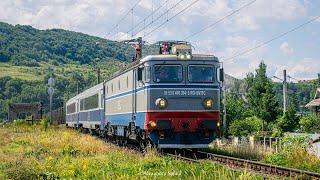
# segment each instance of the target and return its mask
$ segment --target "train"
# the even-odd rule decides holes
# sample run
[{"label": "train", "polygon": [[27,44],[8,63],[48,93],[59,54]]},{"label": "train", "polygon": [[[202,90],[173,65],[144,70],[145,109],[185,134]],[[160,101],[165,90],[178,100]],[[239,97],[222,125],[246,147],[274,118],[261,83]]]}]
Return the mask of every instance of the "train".
[{"label": "train", "polygon": [[184,148],[197,149],[207,148],[210,143],[221,135],[220,106],[220,92],[223,80],[223,69],[217,57],[213,55],[203,54],[192,54],[193,47],[189,42],[181,41],[163,41],[159,42],[159,53],[141,57],[141,41],[136,46],[136,55],[134,60],[124,68],[113,74],[109,78],[98,84],[78,94],[70,99],[66,103],[66,126],[89,132],[98,134],[109,139],[113,139],[120,143],[135,142],[143,147],[154,146],[160,149]]}]

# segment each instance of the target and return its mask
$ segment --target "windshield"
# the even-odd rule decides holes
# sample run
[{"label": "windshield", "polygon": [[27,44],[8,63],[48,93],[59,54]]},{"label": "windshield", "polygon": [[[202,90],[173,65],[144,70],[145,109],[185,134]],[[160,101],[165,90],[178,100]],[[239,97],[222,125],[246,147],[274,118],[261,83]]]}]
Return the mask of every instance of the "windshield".
[{"label": "windshield", "polygon": [[214,70],[213,66],[197,65],[190,65],[188,71],[188,78],[189,82],[198,83],[212,83],[214,79],[214,75],[213,74]]},{"label": "windshield", "polygon": [[154,68],[155,77],[154,81],[158,83],[174,83],[181,82],[182,80],[182,66],[180,65],[155,65]]}]

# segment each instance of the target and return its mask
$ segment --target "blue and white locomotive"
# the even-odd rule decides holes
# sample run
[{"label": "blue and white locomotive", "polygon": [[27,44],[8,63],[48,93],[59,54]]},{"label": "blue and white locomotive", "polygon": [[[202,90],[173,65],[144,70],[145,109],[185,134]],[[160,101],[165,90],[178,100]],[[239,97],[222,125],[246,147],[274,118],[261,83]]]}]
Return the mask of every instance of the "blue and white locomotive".
[{"label": "blue and white locomotive", "polygon": [[[92,132],[96,132],[103,136],[124,141],[132,140],[143,145],[152,144],[159,148],[207,148],[209,143],[213,141],[220,133],[220,82],[223,78],[223,72],[217,57],[209,55],[192,54],[192,48],[189,43],[181,41],[169,41],[167,42],[159,42],[160,50],[158,55],[150,55],[136,60],[125,68],[113,74],[110,78],[70,99],[66,104],[66,125],[70,127],[80,128]],[[141,54],[141,49],[138,49],[138,55]]]}]

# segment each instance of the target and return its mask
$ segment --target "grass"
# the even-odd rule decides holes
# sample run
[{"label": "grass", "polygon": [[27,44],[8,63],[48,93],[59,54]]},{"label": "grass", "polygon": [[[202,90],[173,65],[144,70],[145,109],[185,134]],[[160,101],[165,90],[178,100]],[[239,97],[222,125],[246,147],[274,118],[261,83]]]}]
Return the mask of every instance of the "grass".
[{"label": "grass", "polygon": [[0,77],[10,76],[11,77],[20,79],[25,80],[31,80],[29,81],[36,80],[42,80],[44,76],[45,75],[42,75],[39,67],[32,67],[32,68],[24,66],[14,66],[7,63],[0,63]]},{"label": "grass", "polygon": [[224,166],[205,161],[199,164],[190,163],[173,159],[169,157],[161,157],[154,151],[145,155],[126,149],[121,148],[111,144],[106,144],[102,141],[92,136],[79,133],[63,127],[49,127],[46,131],[44,126],[40,125],[29,125],[24,122],[7,125],[1,125],[0,130],[0,179],[53,179],[57,178],[64,179],[264,179],[247,171],[239,171],[231,170]]},{"label": "grass", "polygon": [[235,157],[239,158],[252,160],[259,161],[270,164],[298,169],[314,172],[320,173],[320,159],[315,155],[309,152],[308,148],[309,144],[308,145],[309,140],[303,138],[299,138],[295,137],[285,136],[282,139],[281,151],[280,149],[279,152],[265,151],[264,150],[262,145],[256,145],[253,147],[248,143],[244,143],[237,146],[228,144],[223,146],[217,146],[215,143],[211,144],[210,148],[205,151],[217,154]]},{"label": "grass", "polygon": [[289,167],[299,169],[315,172],[320,173],[320,160],[316,155],[312,153],[308,150],[310,141],[308,138],[304,137],[297,137],[289,135],[287,135],[282,138],[282,149],[280,152],[271,154],[266,156],[262,161],[266,163]]},{"label": "grass", "polygon": [[[94,73],[93,66],[89,65],[66,64],[57,66],[47,63],[40,63],[40,66],[38,67],[16,66],[8,63],[0,63],[0,78],[3,77],[8,76],[14,78],[31,81],[43,80],[45,76],[49,71],[49,68],[52,68],[57,76],[64,77],[72,76],[71,75],[72,73],[77,72],[81,74],[90,74]],[[98,65],[100,68],[101,76],[103,79],[107,77],[112,73],[116,71],[120,66],[124,66],[120,62],[114,61],[109,61],[107,62],[102,62]]]},{"label": "grass", "polygon": [[264,158],[267,154],[267,153],[268,152],[264,151],[263,146],[255,144],[256,145],[252,146],[248,143],[242,143],[238,145],[229,144],[222,146],[217,146],[216,143],[212,143],[207,151],[212,153],[229,156],[245,159],[254,160],[258,160],[258,161]]}]

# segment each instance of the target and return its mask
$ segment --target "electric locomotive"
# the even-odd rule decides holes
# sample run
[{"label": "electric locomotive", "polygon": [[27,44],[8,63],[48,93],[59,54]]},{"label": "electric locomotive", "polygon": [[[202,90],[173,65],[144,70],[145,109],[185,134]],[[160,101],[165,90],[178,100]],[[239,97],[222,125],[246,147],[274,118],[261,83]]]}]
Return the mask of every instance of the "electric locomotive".
[{"label": "electric locomotive", "polygon": [[[96,99],[102,104],[98,106],[103,108],[103,114],[100,121],[82,121],[76,120],[70,121],[68,116],[72,115],[76,119],[77,109],[76,107],[74,114],[68,114],[68,110],[71,100],[79,99],[77,106],[81,107],[81,100],[83,95],[88,93],[81,94],[67,102],[67,126],[79,128],[88,128],[92,131],[98,132],[105,137],[117,139],[118,141],[127,142],[128,140],[138,142],[143,146],[150,144],[154,145],[158,148],[207,148],[209,143],[213,141],[220,133],[220,83],[223,79],[223,71],[217,57],[210,55],[193,54],[191,44],[183,41],[165,41],[159,42],[160,49],[158,55],[151,55],[141,58],[141,42],[136,47],[136,60],[125,68],[116,73],[102,83],[103,88],[98,85],[98,89],[103,89],[102,97],[103,101]],[[102,91],[97,90],[98,93]]]}]

